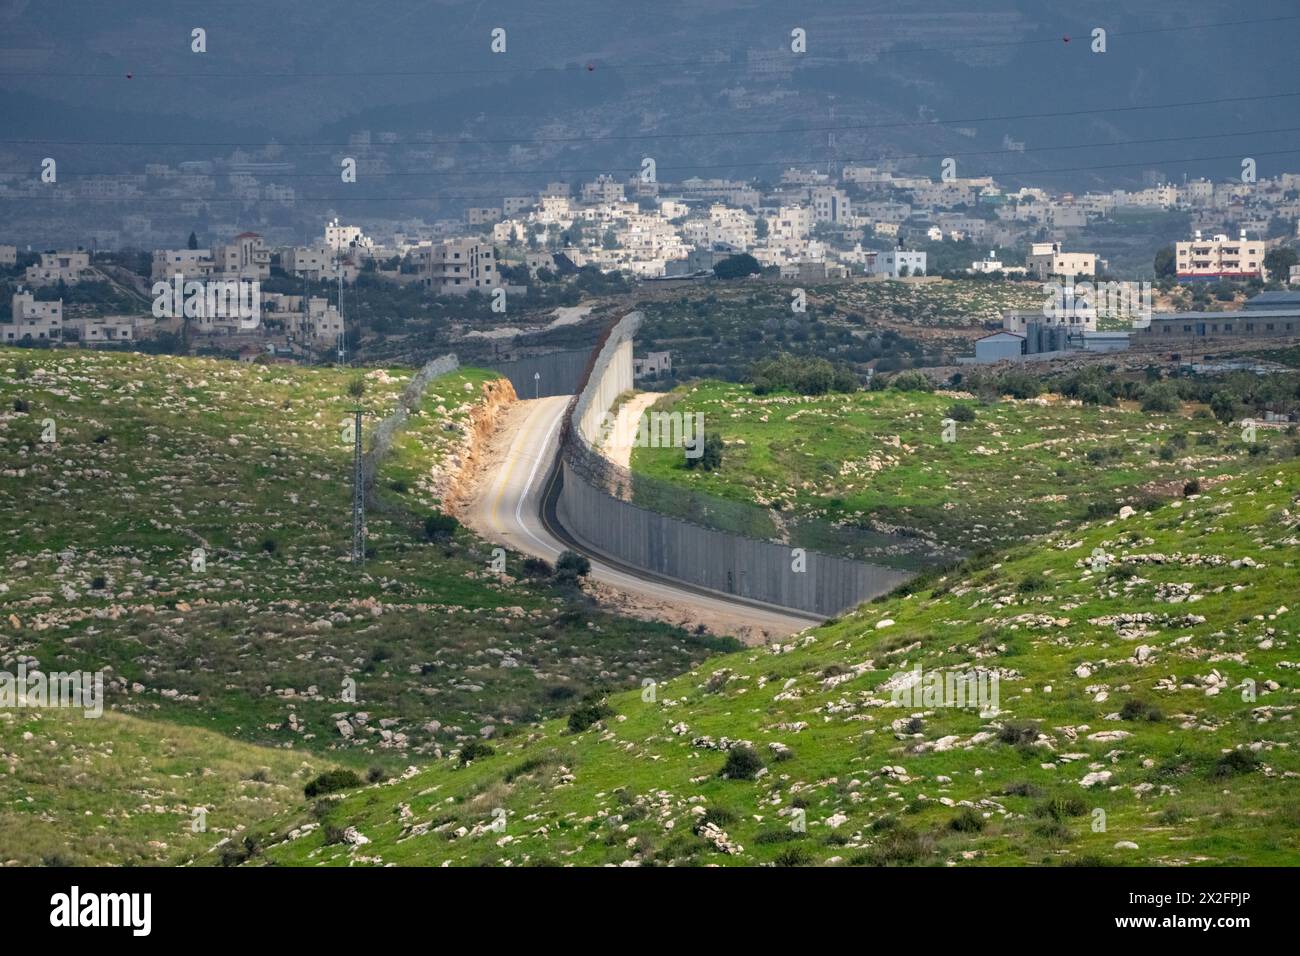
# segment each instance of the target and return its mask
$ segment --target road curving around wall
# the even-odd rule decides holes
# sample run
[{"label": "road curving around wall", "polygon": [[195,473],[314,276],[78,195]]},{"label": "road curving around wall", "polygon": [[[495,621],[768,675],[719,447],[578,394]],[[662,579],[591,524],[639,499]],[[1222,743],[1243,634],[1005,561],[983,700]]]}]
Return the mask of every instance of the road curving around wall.
[{"label": "road curving around wall", "polygon": [[678,582],[698,593],[712,593],[730,600],[782,608],[798,614],[831,617],[890,590],[912,577],[907,572],[727,532],[642,508],[628,500],[638,478],[597,453],[594,447],[603,419],[618,397],[632,388],[632,341],[642,319],[639,312],[629,313],[612,325],[601,338],[577,393],[569,404],[560,427],[560,459],[553,511],[554,525],[584,550],[658,579]]}]

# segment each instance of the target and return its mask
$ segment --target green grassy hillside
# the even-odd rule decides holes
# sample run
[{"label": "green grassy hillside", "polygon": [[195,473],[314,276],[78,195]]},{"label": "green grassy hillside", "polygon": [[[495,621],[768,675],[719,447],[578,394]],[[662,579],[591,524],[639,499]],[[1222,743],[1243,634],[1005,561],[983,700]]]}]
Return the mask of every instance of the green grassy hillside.
[{"label": "green grassy hillside", "polygon": [[193,858],[218,860],[224,847],[241,845],[249,826],[302,805],[304,784],[332,765],[314,756],[244,744],[210,731],[110,713],[96,720],[62,710],[0,711],[0,865],[136,865],[175,864]]},{"label": "green grassy hillside", "polygon": [[[525,574],[520,556],[508,555],[505,575],[492,571],[493,549],[461,528],[446,536],[425,533],[446,473],[459,457],[492,373],[467,369],[433,381],[375,477],[386,508],[368,515],[369,557],[359,572],[349,561],[352,446],[343,431],[354,372],[118,353],[0,349],[0,671],[14,673],[20,660],[48,671],[104,671],[109,720],[67,719],[51,711],[3,711],[0,796],[13,816],[0,815],[2,831],[44,834],[17,857],[117,862],[173,860],[193,842],[173,833],[177,808],[224,798],[251,821],[302,798],[300,781],[286,782],[304,762],[397,773],[475,740],[506,738],[535,721],[561,713],[592,691],[636,687],[643,678],[665,678],[736,642],[617,617],[594,606],[577,589]],[[365,370],[367,429],[389,414],[412,372],[402,368]],[[75,785],[57,770],[90,765],[103,780],[138,783],[118,794]],[[244,779],[261,765],[274,768],[275,800]],[[137,821],[136,802],[169,806],[152,829]],[[85,849],[56,853],[56,832]]]},{"label": "green grassy hillside", "polygon": [[[1011,545],[1106,509],[1140,503],[1145,496],[1180,494],[1184,483],[1193,479],[1207,482],[1270,458],[1258,454],[1271,443],[1288,448],[1294,440],[1260,429],[1257,449],[1240,442],[1239,428],[1223,425],[1190,403],[1173,413],[1147,413],[1131,402],[1114,407],[1087,406],[1052,395],[1023,401],[1005,399],[989,404],[952,394],[888,390],[812,396],[777,393],[757,396],[749,386],[710,382],[676,391],[655,408],[702,414],[706,430],[719,432],[727,444],[722,468],[711,472],[687,468],[680,448],[634,448],[631,466],[641,473],[718,496],[833,522],[915,534],[950,552],[972,553]],[[954,406],[970,410],[974,420],[958,422],[948,442],[943,423]]]},{"label": "green grassy hillside", "polygon": [[[280,864],[1012,864],[1295,864],[1300,861],[1296,708],[1297,620],[1300,466],[1290,460],[1224,483],[1203,494],[1070,529],[985,566],[967,568],[877,603],[779,646],[733,653],[656,687],[609,697],[607,711],[583,709],[500,744],[492,754],[465,753],[403,780],[331,796],[259,833],[260,859]],[[918,664],[927,672],[995,672],[1000,678],[997,714],[923,700],[891,707],[891,683]],[[287,834],[308,819],[322,826],[294,840]]]}]

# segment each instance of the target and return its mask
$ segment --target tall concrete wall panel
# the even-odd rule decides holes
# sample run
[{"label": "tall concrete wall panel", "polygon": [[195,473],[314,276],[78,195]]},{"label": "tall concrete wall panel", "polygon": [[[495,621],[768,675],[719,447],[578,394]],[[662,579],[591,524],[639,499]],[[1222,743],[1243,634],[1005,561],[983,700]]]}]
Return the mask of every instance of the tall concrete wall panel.
[{"label": "tall concrete wall panel", "polygon": [[583,474],[565,463],[562,495],[557,510],[561,524],[582,543],[617,560],[661,575],[724,593],[831,617],[879,594],[887,592],[910,577],[904,572],[809,551],[803,556],[804,571],[796,571],[796,556],[790,546],[728,534],[643,509],[590,485]]},{"label": "tall concrete wall panel", "polygon": [[574,394],[580,386],[582,374],[591,356],[590,349],[552,352],[505,362],[473,363],[497,372],[510,381],[519,399],[529,399]]},{"label": "tall concrete wall panel", "polygon": [[641,321],[641,313],[629,313],[614,327],[595,358],[585,386],[572,403],[562,456],[563,484],[556,512],[562,525],[583,544],[618,561],[664,576],[727,594],[831,617],[892,589],[912,576],[906,572],[810,551],[798,556],[790,546],[727,533],[647,510],[611,494],[596,477],[601,469],[593,468],[591,443],[603,415],[620,395],[632,387],[632,338]]}]

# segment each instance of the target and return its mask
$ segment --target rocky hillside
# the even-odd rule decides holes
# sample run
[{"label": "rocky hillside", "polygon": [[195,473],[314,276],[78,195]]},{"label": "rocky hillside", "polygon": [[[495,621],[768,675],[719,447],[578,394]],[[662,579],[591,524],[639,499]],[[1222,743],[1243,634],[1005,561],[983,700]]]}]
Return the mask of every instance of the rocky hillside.
[{"label": "rocky hillside", "polygon": [[[278,864],[949,864],[1294,864],[1300,861],[1296,736],[1297,614],[1300,466],[1291,460],[1234,477],[1206,492],[1059,531],[1038,544],[872,604],[785,644],[718,657],[683,676],[573,708],[569,717],[540,724],[492,747],[461,747],[436,766],[403,778],[326,797],[257,836],[259,859]],[[932,674],[984,679],[984,707],[959,705]]]},{"label": "rocky hillside", "polygon": [[[473,450],[482,417],[503,399],[493,374],[466,368],[432,381],[375,473],[377,507],[368,515],[368,558],[359,572],[349,561],[352,440],[344,431],[356,372],[103,352],[0,350],[0,670],[104,672],[105,718],[26,708],[0,712],[0,833],[33,833],[25,861],[160,862],[187,855],[302,801],[302,775],[339,764],[380,778],[480,740],[506,738],[535,721],[563,713],[585,695],[676,674],[735,642],[613,616],[590,605],[583,593],[510,555],[498,574],[491,548],[441,516],[442,497]],[[390,414],[413,370],[365,370],[366,430]],[[190,836],[191,809],[216,805],[204,836]]]}]

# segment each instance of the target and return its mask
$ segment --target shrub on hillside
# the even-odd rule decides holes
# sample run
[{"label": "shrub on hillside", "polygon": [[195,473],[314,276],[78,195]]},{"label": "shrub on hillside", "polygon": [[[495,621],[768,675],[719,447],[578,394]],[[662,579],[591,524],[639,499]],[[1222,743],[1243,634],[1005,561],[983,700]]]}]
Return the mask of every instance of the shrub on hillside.
[{"label": "shrub on hillside", "polygon": [[599,721],[612,716],[616,713],[606,702],[603,698],[589,696],[576,710],[570,713],[568,720],[568,728],[570,733],[581,733]]},{"label": "shrub on hillside", "polygon": [[1121,719],[1128,721],[1142,721],[1157,722],[1162,719],[1162,713],[1159,707],[1138,699],[1130,699],[1124,704],[1119,713]]},{"label": "shrub on hillside", "polygon": [[1028,372],[1016,370],[1006,372],[1000,376],[997,383],[999,392],[1021,400],[1037,397],[1043,390],[1042,384],[1038,378]]},{"label": "shrub on hillside", "polygon": [[428,515],[424,522],[423,529],[426,539],[436,542],[446,542],[452,538],[459,526],[457,520],[452,516],[439,513]]},{"label": "shrub on hillside", "polygon": [[716,432],[708,432],[703,437],[703,446],[699,455],[686,457],[685,462],[688,469],[698,468],[703,471],[707,472],[716,470],[721,467],[723,461],[724,443],[720,434]]},{"label": "shrub on hillside", "polygon": [[337,769],[324,772],[308,783],[304,788],[304,795],[309,799],[326,794],[359,786],[362,782],[359,776],[350,769]]},{"label": "shrub on hillside", "polygon": [[934,386],[928,378],[920,372],[908,370],[898,373],[890,378],[887,383],[889,388],[900,391],[933,391]]},{"label": "shrub on hillside", "polygon": [[1160,383],[1146,388],[1142,394],[1141,401],[1141,409],[1148,412],[1167,413],[1177,411],[1180,406],[1179,396],[1175,388],[1168,383]]},{"label": "shrub on hillside", "polygon": [[463,766],[474,760],[491,756],[495,754],[495,750],[490,745],[478,740],[471,740],[463,745],[459,754],[459,763]]},{"label": "shrub on hillside", "polygon": [[1008,721],[998,732],[998,739],[1005,744],[1026,746],[1032,744],[1037,740],[1039,733],[1039,725],[1032,721]]},{"label": "shrub on hillside", "polygon": [[796,356],[788,353],[782,353],[773,358],[758,361],[750,368],[748,379],[753,386],[756,394],[766,394],[783,388],[805,395],[819,395],[831,392],[852,392],[858,390],[859,382],[852,370],[844,366],[836,366],[824,358]]},{"label": "shrub on hillside", "polygon": [[524,575],[530,578],[541,578],[550,577],[553,572],[551,565],[543,559],[531,556],[529,556],[524,559],[522,566]]},{"label": "shrub on hillside", "polygon": [[751,747],[741,745],[730,747],[727,753],[727,758],[719,775],[727,779],[753,780],[764,767],[763,762],[759,756]]},{"label": "shrub on hillside", "polygon": [[571,584],[576,583],[578,579],[590,573],[591,568],[590,561],[585,556],[570,550],[565,550],[558,558],[555,564],[555,578],[558,582]]},{"label": "shrub on hillside", "polygon": [[946,416],[956,422],[970,423],[976,419],[976,414],[974,410],[970,405],[957,403],[951,406],[947,411]]}]

